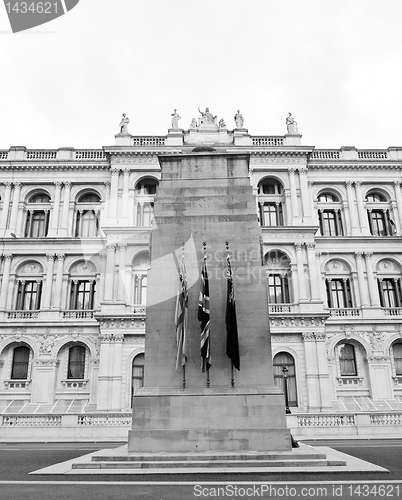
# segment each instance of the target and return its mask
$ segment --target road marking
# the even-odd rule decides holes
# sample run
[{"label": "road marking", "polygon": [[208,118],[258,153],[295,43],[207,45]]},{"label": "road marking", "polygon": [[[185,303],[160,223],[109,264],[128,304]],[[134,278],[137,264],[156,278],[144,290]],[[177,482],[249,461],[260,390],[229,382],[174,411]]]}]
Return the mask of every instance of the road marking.
[{"label": "road marking", "polygon": [[201,481],[117,481],[4,481],[0,480],[0,484],[19,485],[100,485],[110,485],[119,485],[158,486],[182,486],[205,485],[289,485],[331,485],[341,484],[345,485],[360,484],[402,484],[402,480],[363,480],[341,481],[277,481]]}]

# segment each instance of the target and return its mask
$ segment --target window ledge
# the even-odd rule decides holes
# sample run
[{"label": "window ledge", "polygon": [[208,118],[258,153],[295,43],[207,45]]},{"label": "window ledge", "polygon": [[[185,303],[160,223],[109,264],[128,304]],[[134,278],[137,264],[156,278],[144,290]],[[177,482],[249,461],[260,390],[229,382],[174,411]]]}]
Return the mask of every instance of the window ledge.
[{"label": "window ledge", "polygon": [[4,382],[6,389],[29,389],[29,386],[31,382],[31,380],[20,380],[14,379],[16,380],[4,380]]},{"label": "window ledge", "polygon": [[353,376],[343,376],[339,377],[336,377],[338,382],[338,385],[342,387],[347,386],[351,387],[352,386],[362,386],[363,384],[363,377]]},{"label": "window ledge", "polygon": [[84,379],[69,379],[67,380],[61,380],[61,383],[64,389],[86,389],[89,381],[88,379],[82,380]]}]

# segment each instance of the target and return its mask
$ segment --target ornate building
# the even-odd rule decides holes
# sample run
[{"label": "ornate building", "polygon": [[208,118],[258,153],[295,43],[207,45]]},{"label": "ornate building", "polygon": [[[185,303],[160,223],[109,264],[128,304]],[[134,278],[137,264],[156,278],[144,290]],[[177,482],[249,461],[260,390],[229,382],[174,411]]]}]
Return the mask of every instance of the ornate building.
[{"label": "ornate building", "polygon": [[402,428],[402,147],[383,150],[360,150],[350,146],[330,151],[302,145],[296,122],[290,114],[287,120],[288,133],[283,136],[250,136],[239,110],[235,117],[235,129],[228,130],[223,119],[219,121],[206,108],[198,122],[194,118],[188,130],[179,129],[176,109],[172,116],[172,127],[165,136],[133,136],[128,133],[128,117],[124,117],[114,145],[97,150],[28,150],[22,146],[0,151],[1,241],[0,346],[0,436],[33,436],[31,427],[47,428],[52,436],[114,436],[95,431],[96,425],[128,425],[133,392],[142,386],[146,308],[147,273],[153,206],[161,173],[158,156],[210,150],[250,154],[250,181],[253,186],[262,235],[262,250],[266,273],[261,279],[267,281],[275,381],[282,389],[286,383],[290,411],[288,423],[297,436],[321,433],[378,434],[385,426],[388,434]]}]

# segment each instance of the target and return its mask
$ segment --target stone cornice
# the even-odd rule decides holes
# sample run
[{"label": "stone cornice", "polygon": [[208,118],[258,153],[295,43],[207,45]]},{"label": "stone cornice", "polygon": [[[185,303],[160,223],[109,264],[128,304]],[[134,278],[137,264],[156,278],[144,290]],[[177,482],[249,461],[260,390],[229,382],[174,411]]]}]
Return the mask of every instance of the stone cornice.
[{"label": "stone cornice", "polygon": [[362,163],[358,162],[354,163],[328,163],[328,161],[323,160],[319,162],[310,160],[308,163],[309,170],[321,170],[321,171],[325,169],[330,170],[396,170],[401,170],[402,166],[400,161],[391,162],[388,160],[381,164],[378,163],[374,164]]}]

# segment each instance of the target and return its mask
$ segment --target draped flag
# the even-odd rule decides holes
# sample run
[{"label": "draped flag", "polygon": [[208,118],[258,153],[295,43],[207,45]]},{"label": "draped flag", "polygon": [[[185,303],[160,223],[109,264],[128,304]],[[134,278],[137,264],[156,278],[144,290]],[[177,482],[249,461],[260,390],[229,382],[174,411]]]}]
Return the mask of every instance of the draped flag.
[{"label": "draped flag", "polygon": [[210,321],[209,298],[209,285],[206,258],[205,256],[204,259],[201,274],[201,280],[198,311],[198,320],[200,321],[201,333],[201,350],[202,368],[202,372],[208,371],[211,365],[210,336]]},{"label": "draped flag", "polygon": [[180,287],[177,294],[175,317],[175,321],[177,341],[176,371],[181,367],[185,366],[187,359],[187,348],[186,341],[188,318],[188,296],[186,272],[184,260],[184,254],[181,259],[179,271]]},{"label": "draped flag", "polygon": [[226,353],[231,360],[234,367],[239,371],[240,369],[240,355],[239,348],[237,324],[235,300],[232,271],[229,254],[227,254],[227,296],[226,319],[227,342]]}]

